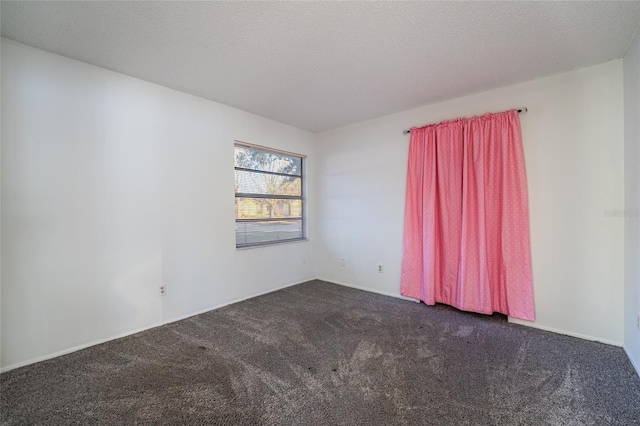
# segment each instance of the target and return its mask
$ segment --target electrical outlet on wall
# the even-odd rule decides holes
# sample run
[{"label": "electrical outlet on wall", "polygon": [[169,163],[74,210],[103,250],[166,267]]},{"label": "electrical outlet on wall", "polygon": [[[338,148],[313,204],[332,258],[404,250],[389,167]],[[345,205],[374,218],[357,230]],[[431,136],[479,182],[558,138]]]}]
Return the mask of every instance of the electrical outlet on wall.
[{"label": "electrical outlet on wall", "polygon": [[377,269],[378,273],[383,273],[383,264],[378,264]]},{"label": "electrical outlet on wall", "polygon": [[159,293],[161,297],[162,296],[166,295],[166,284],[162,284],[159,289]]},{"label": "electrical outlet on wall", "polygon": [[340,261],[340,266],[342,267],[346,267],[346,262],[344,258],[341,258]]}]

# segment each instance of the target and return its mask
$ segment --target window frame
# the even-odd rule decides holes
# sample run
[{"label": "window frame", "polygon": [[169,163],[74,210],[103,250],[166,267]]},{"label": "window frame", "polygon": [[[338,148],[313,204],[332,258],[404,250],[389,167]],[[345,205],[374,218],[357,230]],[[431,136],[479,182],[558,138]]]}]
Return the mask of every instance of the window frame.
[{"label": "window frame", "polygon": [[240,167],[235,167],[235,157],[234,160],[234,176],[239,171],[265,174],[275,176],[293,177],[300,178],[300,196],[267,194],[243,193],[234,191],[235,199],[242,198],[259,198],[271,200],[284,200],[282,199],[300,200],[301,205],[299,218],[278,218],[240,219],[235,216],[235,226],[237,230],[238,223],[269,222],[285,221],[289,220],[294,221],[300,221],[301,231],[300,237],[239,244],[236,232],[236,249],[243,249],[269,246],[308,240],[306,230],[306,212],[305,169],[306,155],[281,150],[236,140],[234,140],[234,156],[236,147],[240,147],[263,151],[268,153],[284,155],[294,158],[300,159],[300,172],[299,176],[285,173],[273,172]]}]

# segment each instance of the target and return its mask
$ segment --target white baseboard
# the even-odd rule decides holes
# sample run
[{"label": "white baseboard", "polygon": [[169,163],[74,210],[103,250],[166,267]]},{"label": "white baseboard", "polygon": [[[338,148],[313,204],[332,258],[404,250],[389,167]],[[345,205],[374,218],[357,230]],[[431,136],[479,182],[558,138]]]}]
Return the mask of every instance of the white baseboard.
[{"label": "white baseboard", "polygon": [[537,324],[533,322],[523,320],[515,319],[517,318],[508,317],[508,322],[529,327],[551,332],[570,336],[586,340],[598,342],[614,346],[621,347],[623,346],[621,342],[609,340],[587,335],[554,328]]},{"label": "white baseboard", "polygon": [[2,373],[18,368],[43,361],[65,355],[71,353],[97,345],[113,340],[121,338],[154,328],[163,325],[162,323],[154,323],[144,327],[110,336],[110,337],[99,339],[80,345],[65,349],[49,354],[13,364],[0,368],[0,373]]},{"label": "white baseboard", "polygon": [[[93,341],[88,343],[69,348],[46,355],[0,368],[0,373],[2,373],[28,365],[54,358],[84,349],[113,340],[129,336],[137,333],[204,313],[280,290],[307,282],[316,279],[342,286],[419,303],[418,299],[411,298],[393,293],[322,278],[309,278],[304,280],[284,285],[279,287],[240,298],[209,307],[177,317],[169,319],[140,328]],[[539,325],[534,323],[509,317],[508,321],[512,323],[570,336],[580,338],[586,340],[595,341],[615,346],[623,347],[637,373],[640,375],[640,367],[632,357],[626,347],[623,346],[621,342],[617,342],[586,335]]]},{"label": "white baseboard", "polygon": [[265,291],[253,294],[246,297],[239,298],[210,307],[191,313],[170,319],[164,321],[162,325],[171,323],[175,322],[194,316],[214,310],[230,305],[267,294],[300,284],[311,281],[315,280],[317,278],[309,278],[301,281],[296,282]]},{"label": "white baseboard", "polygon": [[194,316],[224,307],[230,305],[290,287],[314,280],[316,278],[309,278],[302,281],[289,284],[272,289],[236,299],[193,312],[177,317],[169,319],[140,328],[93,341],[49,354],[24,361],[0,368],[0,373],[2,373],[18,368],[64,355],[71,353],[110,341],[125,337],[167,324],[175,322]]},{"label": "white baseboard", "polygon": [[[623,346],[621,342],[598,338],[580,333],[576,333],[545,326],[542,326],[535,323],[514,318],[508,317],[508,322],[530,327],[559,334],[567,335],[585,340],[594,341],[618,347],[623,347],[631,363],[640,376],[640,367],[631,356],[627,348]],[[347,287],[374,293],[420,303],[420,300],[392,293],[364,287],[345,283],[340,281],[317,278],[319,280]]]},{"label": "white baseboard", "polygon": [[637,374],[640,376],[640,363],[639,365],[631,354],[627,347],[623,345],[623,348],[629,359]]},{"label": "white baseboard", "polygon": [[[508,317],[508,322],[530,327],[559,334],[567,335],[585,340],[594,341],[618,347],[623,347],[622,342],[619,342],[587,335],[554,328],[540,325],[532,322],[516,319],[517,318]],[[350,284],[338,281],[321,278],[316,278],[319,280],[352,288],[402,299],[419,303],[420,300],[403,296],[401,295],[369,288]],[[633,366],[638,370],[637,366]]]},{"label": "white baseboard", "polygon": [[383,295],[401,299],[405,300],[419,303],[420,300],[408,297],[393,293],[359,286],[333,280],[326,279],[322,278],[317,278],[317,280],[323,281],[334,284],[356,289],[369,292]]}]

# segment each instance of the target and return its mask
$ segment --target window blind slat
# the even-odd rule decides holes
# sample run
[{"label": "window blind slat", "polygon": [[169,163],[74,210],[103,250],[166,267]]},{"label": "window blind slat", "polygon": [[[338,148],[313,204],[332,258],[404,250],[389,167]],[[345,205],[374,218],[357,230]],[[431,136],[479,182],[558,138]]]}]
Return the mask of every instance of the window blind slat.
[{"label": "window blind slat", "polygon": [[235,190],[236,194],[244,193],[277,195],[302,196],[302,177],[274,175],[260,172],[252,172],[241,170],[235,170]]},{"label": "window blind slat", "polygon": [[269,242],[281,242],[291,240],[299,239],[303,238],[302,225],[302,220],[285,220],[287,221],[239,222],[236,223],[236,246],[246,246]]},{"label": "window blind slat", "polygon": [[298,199],[247,198],[241,197],[236,197],[235,202],[236,219],[264,219],[287,218],[301,218],[302,214],[302,200]]}]

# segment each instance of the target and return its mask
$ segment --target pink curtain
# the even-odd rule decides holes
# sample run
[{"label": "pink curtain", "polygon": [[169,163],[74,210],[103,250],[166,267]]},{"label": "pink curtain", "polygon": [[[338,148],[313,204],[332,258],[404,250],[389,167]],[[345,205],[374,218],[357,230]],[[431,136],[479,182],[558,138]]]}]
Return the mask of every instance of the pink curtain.
[{"label": "pink curtain", "polygon": [[506,112],[444,122],[422,128],[411,128],[411,134],[407,182],[401,293],[406,296],[419,299],[430,305],[444,303],[462,310],[487,314],[498,312],[517,318],[535,320],[531,267],[527,186],[519,116],[516,110]]}]

